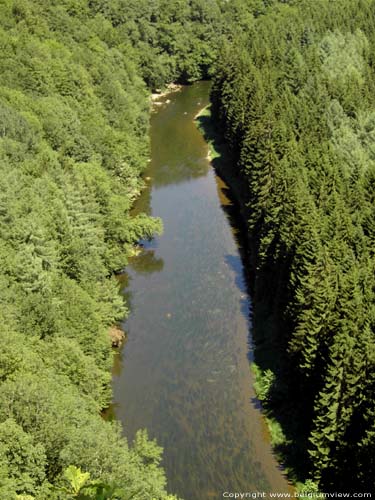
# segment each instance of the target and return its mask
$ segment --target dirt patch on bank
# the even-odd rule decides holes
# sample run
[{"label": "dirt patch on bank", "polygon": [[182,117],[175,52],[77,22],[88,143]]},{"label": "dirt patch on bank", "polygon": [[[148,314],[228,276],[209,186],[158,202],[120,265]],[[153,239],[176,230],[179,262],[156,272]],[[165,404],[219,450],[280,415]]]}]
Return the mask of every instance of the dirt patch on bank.
[{"label": "dirt patch on bank", "polygon": [[119,347],[122,345],[126,338],[125,332],[117,325],[115,325],[109,328],[109,336],[111,340],[112,344],[112,347]]}]

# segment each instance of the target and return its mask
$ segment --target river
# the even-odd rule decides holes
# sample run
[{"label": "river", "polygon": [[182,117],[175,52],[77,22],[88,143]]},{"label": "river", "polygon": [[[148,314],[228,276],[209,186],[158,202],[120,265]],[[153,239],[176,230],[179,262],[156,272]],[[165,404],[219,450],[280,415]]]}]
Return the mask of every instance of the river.
[{"label": "river", "polygon": [[233,216],[235,208],[228,197],[228,188],[215,173],[207,158],[208,146],[194,123],[193,117],[209,101],[209,82],[200,82],[162,98],[151,118],[152,160],[147,171],[148,185],[137,202],[135,210],[161,217],[164,223],[164,234],[150,242],[145,242],[141,255],[132,259],[124,277],[124,290],[132,311],[124,326],[128,340],[117,361],[114,377],[115,415],[123,423],[125,435],[131,440],[138,428],[146,428],[164,449],[164,465],[168,479],[168,490],[187,500],[206,500],[223,498],[223,492],[290,492],[286,481],[272,453],[264,420],[256,403],[249,363],[251,348],[250,302],[243,268],[241,234]]}]

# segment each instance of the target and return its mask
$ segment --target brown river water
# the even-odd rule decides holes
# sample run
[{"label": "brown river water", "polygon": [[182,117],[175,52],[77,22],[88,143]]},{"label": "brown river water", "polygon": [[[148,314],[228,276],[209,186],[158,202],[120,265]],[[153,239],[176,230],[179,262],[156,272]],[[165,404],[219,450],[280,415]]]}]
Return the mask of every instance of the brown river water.
[{"label": "brown river water", "polygon": [[164,449],[164,465],[168,479],[168,490],[187,500],[208,500],[225,498],[224,492],[266,493],[291,491],[272,453],[266,426],[255,397],[249,363],[252,355],[250,310],[251,306],[243,265],[243,243],[236,213],[227,186],[215,173],[207,158],[208,146],[194,123],[194,115],[209,102],[209,82],[200,82],[162,98],[151,117],[152,160],[145,175],[150,178],[134,210],[162,217],[164,224],[164,234],[150,242],[144,242],[143,252],[131,261],[123,278],[125,293],[132,311],[124,326],[129,338],[117,360],[114,372],[114,413],[122,421],[125,434],[131,441],[137,429],[145,427]]}]

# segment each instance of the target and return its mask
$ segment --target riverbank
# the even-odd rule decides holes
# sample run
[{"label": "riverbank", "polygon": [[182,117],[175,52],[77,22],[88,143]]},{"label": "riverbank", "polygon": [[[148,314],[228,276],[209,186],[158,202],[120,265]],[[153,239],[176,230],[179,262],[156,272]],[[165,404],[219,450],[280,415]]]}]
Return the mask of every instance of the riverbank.
[{"label": "riverbank", "polygon": [[230,187],[235,197],[244,220],[246,220],[249,214],[249,210],[243,201],[248,193],[241,179],[240,175],[236,175],[236,171],[228,169],[228,165],[234,164],[234,160],[224,139],[216,128],[212,120],[211,103],[209,105],[203,108],[195,115],[194,119],[198,128],[203,135],[208,145],[209,150],[207,156],[213,165],[215,170]]},{"label": "riverbank", "polygon": [[180,91],[181,90],[183,86],[172,82],[172,83],[168,84],[165,89],[158,89],[150,95],[150,99],[153,105],[162,105],[158,101],[168,95],[174,92]]},{"label": "riverbank", "polygon": [[[254,246],[252,239],[246,228],[246,222],[250,216],[250,208],[246,201],[250,199],[250,194],[240,173],[229,167],[235,165],[236,160],[230,152],[225,140],[213,121],[210,104],[198,112],[194,118],[197,126],[203,135],[208,144],[209,150],[208,156],[216,172],[229,186],[233,197],[237,205],[244,224],[248,250],[245,255],[247,272],[253,298],[252,333],[255,361],[251,361],[250,368],[255,378],[254,388],[258,397],[269,432],[271,443],[278,460],[284,467],[286,475],[297,491],[303,491],[307,493],[310,489],[315,492],[315,486],[309,481],[304,482],[299,463],[300,449],[302,445],[299,441],[298,429],[293,424],[285,425],[290,417],[296,418],[296,412],[288,403],[288,388],[276,377],[283,369],[283,361],[281,354],[282,350],[278,348],[277,341],[280,320],[277,316],[277,311],[270,310],[269,305],[257,299],[257,289],[256,262]],[[292,450],[297,441],[298,453]],[[274,398],[277,399],[278,407],[275,407]]]}]

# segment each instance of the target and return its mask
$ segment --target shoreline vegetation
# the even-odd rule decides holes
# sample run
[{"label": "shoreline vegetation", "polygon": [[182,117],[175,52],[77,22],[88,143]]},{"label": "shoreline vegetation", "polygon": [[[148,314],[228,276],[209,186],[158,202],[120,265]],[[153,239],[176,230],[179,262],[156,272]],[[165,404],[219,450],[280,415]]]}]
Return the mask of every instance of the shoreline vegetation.
[{"label": "shoreline vegetation", "polygon": [[207,157],[211,162],[215,170],[230,187],[230,189],[235,196],[236,201],[241,211],[241,214],[245,222],[249,211],[245,201],[247,192],[244,188],[244,184],[239,176],[235,175],[235,170],[228,167],[233,164],[235,160],[231,154],[223,136],[215,124],[212,114],[212,105],[211,103],[199,111],[194,117],[197,126],[207,143],[208,147],[208,152]]}]

